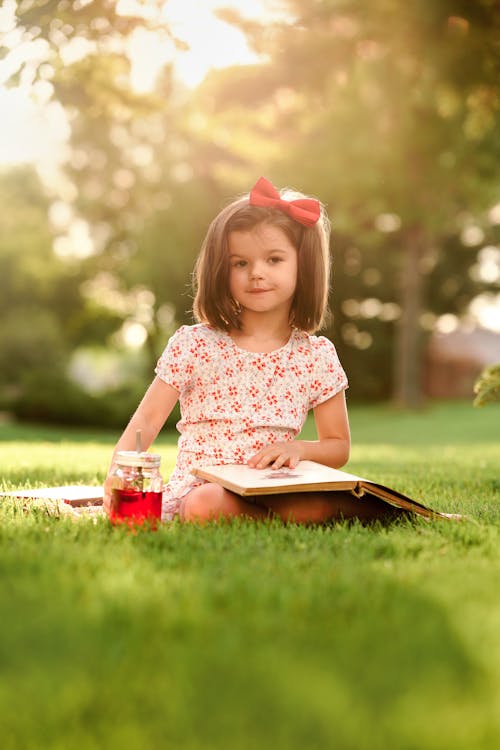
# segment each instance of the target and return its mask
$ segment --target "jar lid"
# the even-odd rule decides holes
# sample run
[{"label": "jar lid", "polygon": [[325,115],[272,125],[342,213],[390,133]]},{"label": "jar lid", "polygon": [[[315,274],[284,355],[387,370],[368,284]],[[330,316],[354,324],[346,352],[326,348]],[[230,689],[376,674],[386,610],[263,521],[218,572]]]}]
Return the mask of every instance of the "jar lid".
[{"label": "jar lid", "polygon": [[117,451],[115,458],[116,463],[120,465],[134,467],[151,468],[155,468],[159,467],[161,460],[161,455],[147,452],[127,451]]}]

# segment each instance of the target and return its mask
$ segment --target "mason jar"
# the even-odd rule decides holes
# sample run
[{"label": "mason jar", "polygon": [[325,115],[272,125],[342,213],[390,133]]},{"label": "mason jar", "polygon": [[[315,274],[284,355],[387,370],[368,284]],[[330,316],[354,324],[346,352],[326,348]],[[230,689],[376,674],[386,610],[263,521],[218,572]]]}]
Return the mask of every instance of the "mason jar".
[{"label": "mason jar", "polygon": [[112,505],[109,519],[116,524],[124,523],[130,525],[142,524],[148,522],[155,526],[161,517],[163,481],[160,471],[161,456],[157,454],[147,452],[127,451],[117,451],[115,458],[115,467],[112,473]]}]

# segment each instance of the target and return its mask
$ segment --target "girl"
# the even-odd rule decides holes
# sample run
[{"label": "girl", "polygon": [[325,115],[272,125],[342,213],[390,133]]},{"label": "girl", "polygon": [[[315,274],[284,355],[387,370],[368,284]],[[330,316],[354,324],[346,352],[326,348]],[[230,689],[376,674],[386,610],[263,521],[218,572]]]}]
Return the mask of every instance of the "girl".
[{"label": "girl", "polygon": [[[195,466],[225,463],[246,463],[255,468],[294,466],[304,458],[339,468],[349,459],[350,438],[344,391],[348,382],[331,341],[311,334],[321,326],[326,313],[329,284],[329,222],[320,202],[299,194],[277,190],[264,178],[260,178],[250,193],[225,207],[211,224],[196,264],[196,293],[193,310],[199,324],[181,327],[171,338],[155,369],[156,376],[114,450],[134,450],[136,431],[141,430],[144,450],[150,446],[179,398],[181,410],[179,449],[176,465],[163,494],[162,520],[178,517],[184,522],[202,522],[237,516],[260,519],[272,516],[299,523],[319,523],[342,517],[379,517],[379,507],[353,500],[347,493],[295,493],[257,497],[252,503],[215,484],[196,479],[190,471]],[[308,441],[296,439],[310,409],[314,411],[318,440]],[[105,484],[104,508],[111,511],[110,473]]]}]

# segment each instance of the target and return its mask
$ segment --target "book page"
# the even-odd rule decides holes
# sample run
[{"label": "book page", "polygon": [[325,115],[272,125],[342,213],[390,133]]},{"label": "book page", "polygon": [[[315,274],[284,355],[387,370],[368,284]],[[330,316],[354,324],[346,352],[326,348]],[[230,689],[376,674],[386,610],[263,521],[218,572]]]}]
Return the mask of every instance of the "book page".
[{"label": "book page", "polygon": [[239,465],[235,464],[199,467],[192,472],[196,475],[207,480],[218,482],[231,489],[261,492],[265,491],[274,492],[280,489],[292,489],[304,491],[305,488],[315,489],[329,485],[341,485],[345,488],[355,487],[361,479],[357,476],[310,461],[301,461],[294,470],[287,467],[276,469],[268,467],[261,469],[252,468],[243,464]]}]

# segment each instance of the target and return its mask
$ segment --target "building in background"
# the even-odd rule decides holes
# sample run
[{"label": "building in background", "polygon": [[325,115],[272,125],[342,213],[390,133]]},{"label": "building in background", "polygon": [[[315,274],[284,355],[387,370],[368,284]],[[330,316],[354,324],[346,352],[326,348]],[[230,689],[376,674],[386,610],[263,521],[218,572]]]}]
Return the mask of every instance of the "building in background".
[{"label": "building in background", "polygon": [[472,398],[474,385],[479,375],[486,366],[500,363],[500,333],[482,328],[477,328],[470,330],[459,329],[449,333],[435,333],[431,338],[425,355],[424,378],[424,394],[431,398],[449,399]]}]

